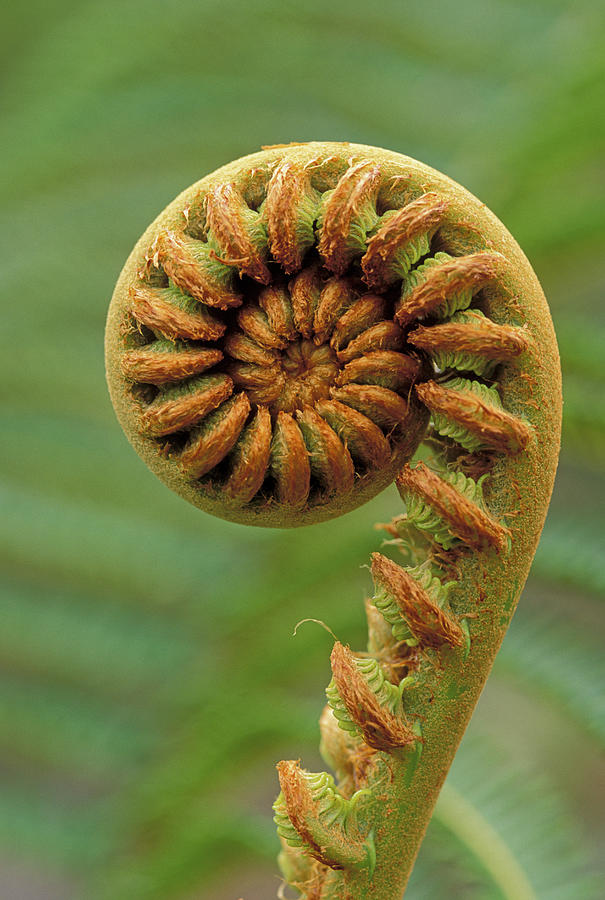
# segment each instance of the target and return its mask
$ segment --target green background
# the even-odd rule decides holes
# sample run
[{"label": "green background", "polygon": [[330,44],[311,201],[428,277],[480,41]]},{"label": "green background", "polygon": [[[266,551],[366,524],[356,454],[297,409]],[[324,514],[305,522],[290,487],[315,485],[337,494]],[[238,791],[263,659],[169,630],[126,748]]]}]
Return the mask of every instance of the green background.
[{"label": "green background", "polygon": [[372,526],[402,509],[394,489],[342,520],[286,534],[228,525],[189,507],[158,482],[130,449],[115,420],[104,384],[102,342],[106,307],[122,263],[145,226],[179,191],[220,164],[270,143],[324,139],[366,142],[415,156],[461,182],[495,211],[522,244],[545,287],[560,338],[565,392],[564,448],[553,504],[528,587],[449,780],[481,824],[474,841],[464,838],[472,816],[443,809],[433,822],[406,899],[516,900],[505,874],[520,866],[538,900],[584,900],[601,897],[596,859],[605,830],[602,818],[605,730],[603,642],[605,585],[602,508],[605,480],[605,315],[602,293],[605,23],[600,2],[479,2],[438,3],[205,0],[34,1],[12,4],[3,16],[1,147],[6,161],[1,220],[3,349],[0,359],[2,481],[0,651],[0,896],[9,900],[238,900],[267,900],[278,888],[270,805],[276,792],[275,760],[300,757],[310,770],[319,767],[317,720],[329,674],[330,637],[319,627],[306,624],[293,639],[294,624],[306,615],[324,619],[342,640],[360,648],[365,638],[361,601],[371,582],[362,565],[381,540]]}]

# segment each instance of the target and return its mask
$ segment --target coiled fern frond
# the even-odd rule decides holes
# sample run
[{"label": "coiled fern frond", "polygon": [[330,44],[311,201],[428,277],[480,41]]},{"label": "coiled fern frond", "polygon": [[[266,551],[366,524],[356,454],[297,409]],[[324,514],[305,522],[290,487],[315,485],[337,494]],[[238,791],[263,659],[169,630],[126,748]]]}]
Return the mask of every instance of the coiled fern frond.
[{"label": "coiled fern frond", "polygon": [[[356,654],[338,640],[333,647],[328,709],[322,717],[322,752],[337,777],[306,772],[297,761],[280,762],[276,820],[284,845],[281,861],[285,878],[308,900],[392,900],[401,896],[445,776],[514,611],[538,541],[552,487],[559,445],[561,400],[558,355],[546,303],[529,264],[506,230],[478,201],[453,182],[413,160],[366,146],[315,143],[273,148],[231,164],[184,192],[147,231],[124,269],[112,301],[107,330],[108,378],[117,413],[133,445],[160,477],[194,504],[236,521],[289,526],[330,518],[361,503],[394,478],[408,512],[386,528],[413,565],[403,565],[378,552],[372,559],[375,601],[368,605],[369,649]],[[427,444],[426,462],[409,463],[424,438]]]}]

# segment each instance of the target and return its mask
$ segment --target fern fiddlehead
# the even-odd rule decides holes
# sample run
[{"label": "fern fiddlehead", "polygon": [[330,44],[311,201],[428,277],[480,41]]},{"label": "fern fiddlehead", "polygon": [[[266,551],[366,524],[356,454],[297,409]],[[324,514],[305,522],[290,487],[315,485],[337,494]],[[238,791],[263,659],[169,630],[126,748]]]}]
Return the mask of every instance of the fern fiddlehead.
[{"label": "fern fiddlehead", "polygon": [[[133,445],[157,475],[193,504],[235,521],[289,526],[327,519],[358,505],[395,479],[407,510],[388,526],[399,562],[376,552],[371,568],[376,594],[367,605],[369,649],[358,654],[336,641],[326,710],[321,718],[322,752],[335,776],[308,773],[294,760],[278,764],[281,793],[275,805],[285,879],[308,900],[400,898],[441,786],[512,615],[538,541],[552,487],[559,443],[560,387],[557,350],[546,303],[529,264],[507,231],[474,197],[442,175],[404,156],[359,145],[317,143],[273,148],[230,164],[187,190],[150,227],[127,262],[114,294],[107,329],[108,379],[116,411]],[[428,442],[423,462],[409,462],[423,438]]]}]

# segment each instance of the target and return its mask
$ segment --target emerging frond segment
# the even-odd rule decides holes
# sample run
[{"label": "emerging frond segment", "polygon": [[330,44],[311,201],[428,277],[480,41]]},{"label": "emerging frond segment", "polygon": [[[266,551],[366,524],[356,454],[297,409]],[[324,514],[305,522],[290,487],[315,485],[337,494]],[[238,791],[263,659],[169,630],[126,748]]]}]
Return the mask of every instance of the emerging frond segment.
[{"label": "emerging frond segment", "polygon": [[403,281],[400,301],[396,309],[396,319],[402,327],[419,318],[424,318],[430,315],[441,319],[450,317],[454,312],[468,308],[476,292],[486,284],[496,278],[503,259],[499,254],[485,252],[481,252],[461,257],[453,257],[443,252],[438,252],[415,269]]},{"label": "emerging frond segment", "polygon": [[272,433],[270,413],[265,407],[259,406],[254,419],[245,429],[241,439],[232,452],[230,472],[223,489],[228,496],[235,502],[242,503],[246,502],[258,492],[265,478],[270,458]]},{"label": "emerging frond segment", "polygon": [[235,267],[241,276],[246,275],[263,284],[268,284],[271,280],[271,274],[266,264],[269,255],[266,225],[261,215],[248,206],[239,190],[233,184],[225,183],[216,186],[206,197],[209,253],[212,259],[223,265]]},{"label": "emerging frond segment", "polygon": [[451,583],[445,585],[426,567],[406,570],[378,552],[372,555],[372,572],[376,593],[373,602],[391,626],[395,638],[423,648],[437,648],[445,644],[456,647],[463,647],[465,640],[463,630],[453,615],[448,611],[447,602],[448,591]]},{"label": "emerging frond segment", "polygon": [[431,412],[435,428],[442,435],[450,438],[470,452],[482,449],[490,449],[511,454],[526,449],[532,438],[531,428],[524,420],[504,410],[497,390],[482,383],[461,378],[453,378],[442,384],[432,381],[415,387],[418,395]]},{"label": "emerging frond segment", "polygon": [[342,729],[360,736],[371,749],[389,751],[407,746],[417,740],[417,736],[405,719],[402,700],[403,684],[395,685],[388,681],[378,661],[370,657],[366,658],[354,656],[348,647],[336,642],[331,657],[333,677],[326,691],[327,698]]},{"label": "emerging frond segment", "polygon": [[326,267],[338,275],[343,273],[355,256],[361,256],[365,250],[367,234],[373,229],[377,222],[376,200],[380,184],[380,167],[364,161],[350,167],[339,180],[334,190],[326,192],[323,196],[321,209],[318,222],[319,235],[318,250]]},{"label": "emerging frond segment", "polygon": [[233,448],[241,433],[250,410],[248,398],[242,393],[228,400],[190,432],[190,438],[179,459],[182,468],[195,477],[202,477],[222,461]]},{"label": "emerging frond segment", "polygon": [[420,197],[399,210],[390,210],[383,215],[379,226],[368,242],[366,252],[361,261],[365,281],[371,289],[380,289],[404,277],[418,260],[430,252],[430,242],[447,209],[447,202],[432,192]]},{"label": "emerging frond segment", "polygon": [[509,531],[486,512],[483,497],[482,486],[485,476],[476,481],[460,472],[438,475],[421,462],[414,468],[406,465],[395,482],[407,508],[407,517],[401,520],[404,524],[410,524],[429,535],[446,550],[459,541],[476,550],[493,549],[501,553],[508,548]]},{"label": "emerging frond segment", "polygon": [[304,847],[312,857],[332,869],[348,869],[367,868],[372,869],[375,861],[371,837],[362,834],[358,824],[356,812],[360,800],[367,794],[361,790],[348,799],[344,798],[335,786],[332,776],[326,773],[311,773],[302,769],[298,761],[281,761],[277,766],[281,792],[273,806],[278,833],[290,847]]},{"label": "emerging frond segment", "polygon": [[158,385],[179,381],[201,373],[221,361],[224,353],[214,348],[190,348],[183,342],[173,342],[165,340],[157,340],[151,347],[125,352],[121,362],[122,373],[134,382]]},{"label": "emerging frond segment", "polygon": [[196,424],[232,395],[233,381],[227,375],[206,375],[181,382],[161,389],[155,400],[145,408],[141,416],[141,431],[147,434],[158,436],[170,434]]},{"label": "emerging frond segment", "polygon": [[315,242],[314,226],[319,210],[321,195],[313,188],[309,172],[304,166],[285,161],[276,168],[268,185],[264,209],[264,213],[267,223],[270,250],[274,260],[280,263],[287,274],[291,274],[301,268],[305,254]]},{"label": "emerging frond segment", "polygon": [[217,259],[211,245],[171,230],[167,230],[159,233],[152,248],[152,258],[157,267],[161,266],[164,272],[183,293],[208,306],[224,310],[241,304],[243,298],[235,289],[235,273],[230,267]]},{"label": "emerging frond segment", "polygon": [[485,316],[480,310],[473,309],[457,312],[446,322],[429,327],[419,326],[408,335],[409,342],[420,349],[428,352],[438,369],[444,371],[448,369],[473,372],[480,376],[490,376],[498,363],[519,356],[529,345],[529,338],[523,329],[507,325],[498,325]]},{"label": "emerging frond segment", "polygon": [[396,393],[379,385],[374,385],[351,383],[342,387],[331,390],[331,395],[335,400],[345,403],[365,415],[388,433],[405,420],[408,412],[408,405],[405,399]]},{"label": "emerging frond segment", "polygon": [[200,341],[213,341],[219,339],[225,332],[226,326],[211,313],[208,308],[182,292],[174,285],[164,288],[140,285],[130,290],[130,309],[137,322],[173,342],[177,337],[185,340]]}]

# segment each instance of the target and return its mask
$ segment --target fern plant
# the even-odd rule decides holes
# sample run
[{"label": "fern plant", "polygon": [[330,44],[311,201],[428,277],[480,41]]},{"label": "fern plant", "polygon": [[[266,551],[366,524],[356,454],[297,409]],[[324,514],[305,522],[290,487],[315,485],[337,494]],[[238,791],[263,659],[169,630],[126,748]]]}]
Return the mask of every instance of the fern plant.
[{"label": "fern plant", "polygon": [[[413,160],[360,145],[311,144],[271,149],[227,166],[182,194],[145,233],[124,268],[109,313],[106,346],[109,384],[115,408],[133,446],[165,482],[195,505],[236,521],[292,526],[333,517],[374,495],[394,475],[408,513],[387,527],[410,564],[402,566],[379,553],[371,561],[376,597],[368,607],[369,649],[360,656],[338,641],[333,647],[329,707],[322,719],[322,753],[336,775],[308,773],[295,760],[278,763],[281,793],[275,805],[284,877],[306,898],[390,899],[402,895],[443,781],[513,613],[540,535],[554,477],[560,432],[560,383],[557,352],[545,300],[526,260],[503,227],[460,187]],[[425,435],[428,439],[427,462],[407,463]]]}]

